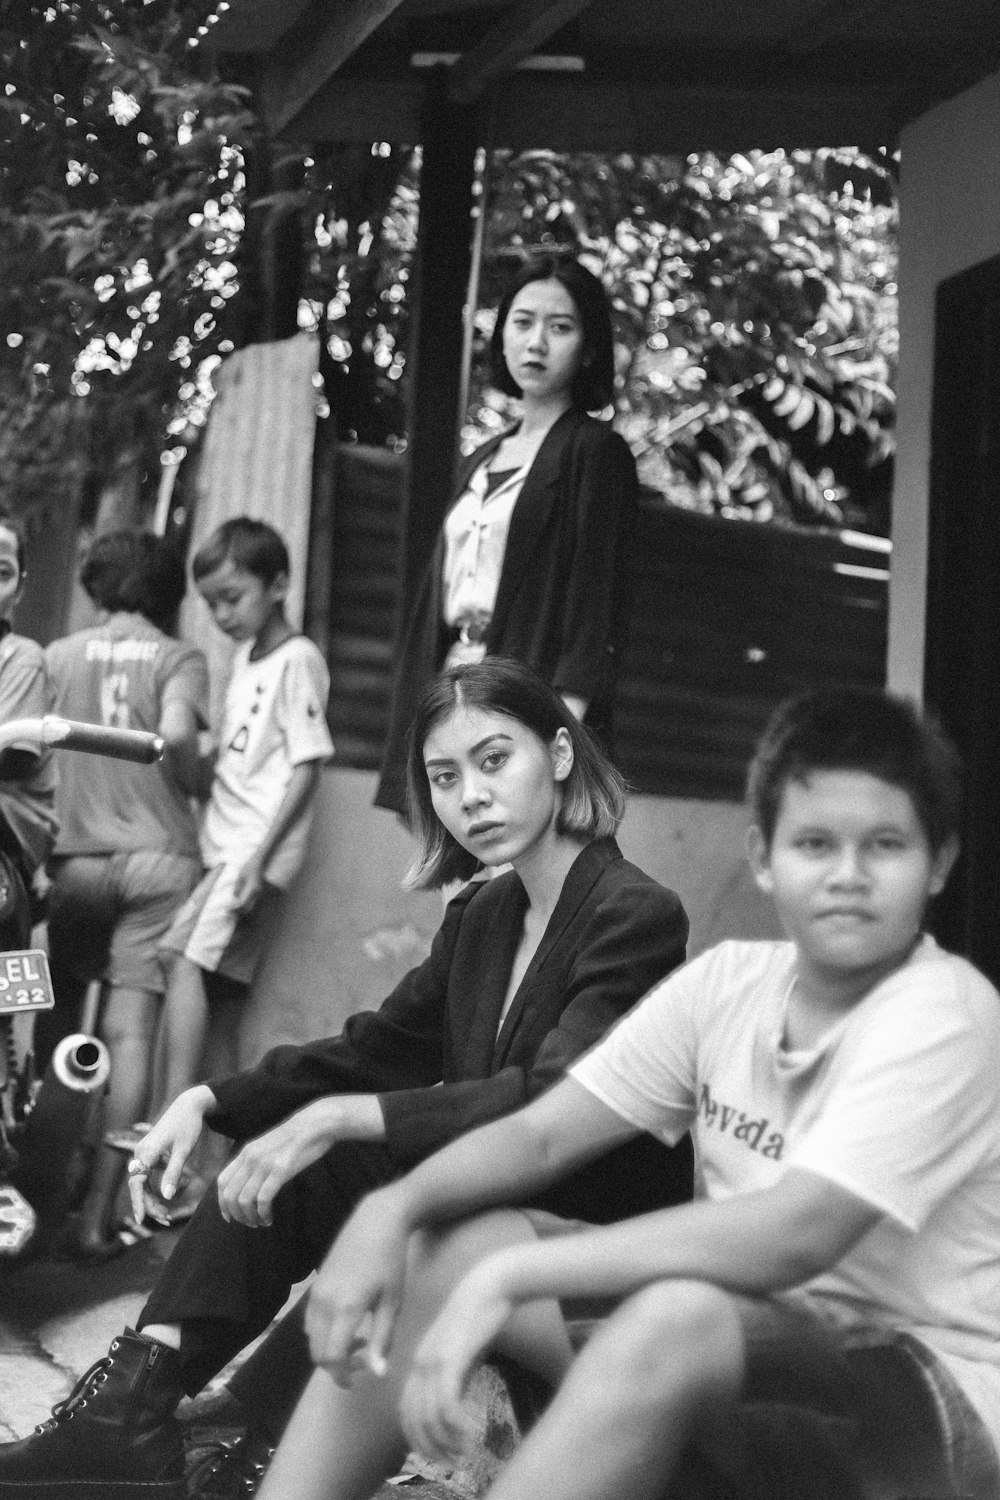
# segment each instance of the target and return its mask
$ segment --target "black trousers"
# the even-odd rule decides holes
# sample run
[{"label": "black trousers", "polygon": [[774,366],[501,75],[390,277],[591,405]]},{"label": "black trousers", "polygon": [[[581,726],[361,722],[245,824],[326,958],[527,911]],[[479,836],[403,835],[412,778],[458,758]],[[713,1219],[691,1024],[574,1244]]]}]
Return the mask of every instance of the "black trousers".
[{"label": "black trousers", "polygon": [[[267,1328],[286,1301],[293,1285],[316,1268],[360,1197],[400,1175],[386,1147],[368,1142],[343,1142],[287,1184],[275,1200],[273,1225],[256,1230],[223,1220],[214,1191],[208,1192],[178,1241],[138,1319],[137,1328],[160,1323],[181,1325],[181,1378],[187,1394],[195,1395],[228,1361]],[[279,1434],[312,1370],[298,1307],[298,1316],[283,1320],[242,1369],[233,1389],[252,1423]]]},{"label": "black trousers", "polygon": [[[366,1142],[343,1142],[286,1185],[275,1201],[273,1226],[256,1230],[223,1221],[214,1191],[206,1195],[172,1253],[136,1323],[139,1328],[158,1323],[181,1325],[181,1377],[185,1391],[193,1396],[240,1351],[268,1327],[286,1301],[293,1285],[317,1267],[345,1221],[363,1195],[395,1179],[404,1171],[384,1145]],[[692,1152],[688,1136],[669,1153],[651,1137],[642,1137],[583,1167],[532,1200],[534,1205],[565,1217],[603,1224],[691,1198]],[[252,1425],[279,1437],[313,1369],[302,1322],[303,1303],[278,1323],[229,1384]]]}]

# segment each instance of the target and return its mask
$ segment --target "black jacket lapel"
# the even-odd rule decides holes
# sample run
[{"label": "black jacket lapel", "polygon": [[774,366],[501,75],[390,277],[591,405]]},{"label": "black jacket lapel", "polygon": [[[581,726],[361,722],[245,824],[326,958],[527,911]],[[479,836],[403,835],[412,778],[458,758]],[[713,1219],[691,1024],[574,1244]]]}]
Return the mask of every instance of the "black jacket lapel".
[{"label": "black jacket lapel", "polygon": [[490,1076],[500,1018],[516,951],[522,935],[524,913],[527,907],[527,896],[519,878],[512,873],[498,878],[510,884],[504,892],[502,909],[491,911],[490,933],[484,933],[481,950],[482,964],[470,978],[476,990],[469,1031],[461,1049],[464,1060],[461,1073],[467,1078],[485,1078]]},{"label": "black jacket lapel", "polygon": [[449,510],[461,498],[474,472],[491,457],[503,440],[517,429],[509,428],[485,442],[464,458],[458,469],[454,493]]},{"label": "black jacket lapel", "polygon": [[549,520],[563,474],[565,451],[581,415],[572,408],[557,419],[543,441],[525,479],[511,516],[500,583],[487,636],[487,648],[492,651],[502,634],[506,618],[526,572],[528,563]]},{"label": "black jacket lapel", "polygon": [[509,1048],[520,1019],[530,1004],[533,986],[543,977],[546,960],[567,927],[576,917],[583,903],[608,864],[622,856],[614,838],[594,840],[584,847],[569,871],[559,898],[542,938],[515,995],[494,1043],[492,1071],[498,1071]]}]

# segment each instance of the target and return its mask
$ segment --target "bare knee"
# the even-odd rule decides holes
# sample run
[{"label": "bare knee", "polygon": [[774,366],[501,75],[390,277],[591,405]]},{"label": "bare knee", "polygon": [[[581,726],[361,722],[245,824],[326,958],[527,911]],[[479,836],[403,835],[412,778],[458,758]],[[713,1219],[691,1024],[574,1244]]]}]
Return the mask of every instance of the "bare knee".
[{"label": "bare knee", "polygon": [[744,1349],[740,1324],[731,1298],[723,1291],[708,1284],[691,1281],[665,1281],[654,1284],[631,1296],[613,1315],[602,1330],[599,1354],[611,1381],[626,1399],[655,1406],[680,1402],[695,1413],[706,1403],[736,1399],[743,1381]]}]

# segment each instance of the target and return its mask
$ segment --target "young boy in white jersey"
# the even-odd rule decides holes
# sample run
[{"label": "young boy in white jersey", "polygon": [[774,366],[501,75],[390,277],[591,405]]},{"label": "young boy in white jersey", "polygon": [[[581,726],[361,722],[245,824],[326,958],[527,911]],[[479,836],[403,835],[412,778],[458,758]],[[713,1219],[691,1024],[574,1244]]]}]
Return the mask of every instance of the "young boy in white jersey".
[{"label": "young boy in white jersey", "polygon": [[[474,1362],[494,1348],[558,1381],[556,1398],[499,1477],[489,1500],[603,1500],[755,1496],[755,1500],[892,1500],[920,1496],[997,1500],[1000,1482],[1000,996],[982,975],[921,932],[926,904],[944,885],[958,846],[959,770],[950,745],[901,700],[847,690],[799,698],[777,711],[751,766],[749,852],[756,883],[774,898],[788,941],[723,943],[664,980],[559,1084],[523,1111],[469,1134],[362,1202],[329,1253],[310,1297],[308,1321],[316,1371],[260,1491],[261,1500],[360,1500],[411,1441],[422,1453],[455,1453],[467,1438],[462,1396]],[[643,1129],[674,1142],[686,1128],[695,1135],[699,1200],[600,1229],[509,1209],[450,1224],[490,1205],[522,1202],[542,1185]],[[563,1317],[596,1299],[601,1316],[575,1341]]]},{"label": "young boy in white jersey", "polygon": [[321,767],[334,753],[325,718],[329,686],[328,672],[318,647],[292,628],[285,614],[290,562],[283,538],[264,521],[239,516],[222,524],[197,551],[191,563],[194,580],[218,627],[238,645],[226,693],[220,737],[201,833],[201,853],[207,873],[179,913],[162,946],[171,968],[162,1034],[166,1103],[197,1081],[207,1031],[209,994],[239,1000],[246,993],[277,920],[283,895],[302,863]]}]

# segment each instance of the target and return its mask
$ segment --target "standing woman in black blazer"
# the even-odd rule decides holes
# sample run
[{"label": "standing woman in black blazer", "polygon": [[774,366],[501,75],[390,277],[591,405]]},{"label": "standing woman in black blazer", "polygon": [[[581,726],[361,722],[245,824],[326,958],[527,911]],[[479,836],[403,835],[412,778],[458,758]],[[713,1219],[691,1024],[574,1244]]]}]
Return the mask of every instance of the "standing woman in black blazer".
[{"label": "standing woman in black blazer", "polygon": [[491,342],[493,382],[501,392],[521,397],[522,415],[517,425],[478,448],[460,467],[457,498],[447,516],[403,634],[376,804],[402,812],[405,806],[405,736],[422,689],[440,667],[500,655],[524,661],[557,690],[571,709],[609,748],[613,691],[625,624],[623,568],[637,489],[635,464],[628,446],[609,424],[586,414],[611,404],[614,378],[612,329],[608,304],[600,282],[577,261],[547,255],[527,263],[500,305]]}]

